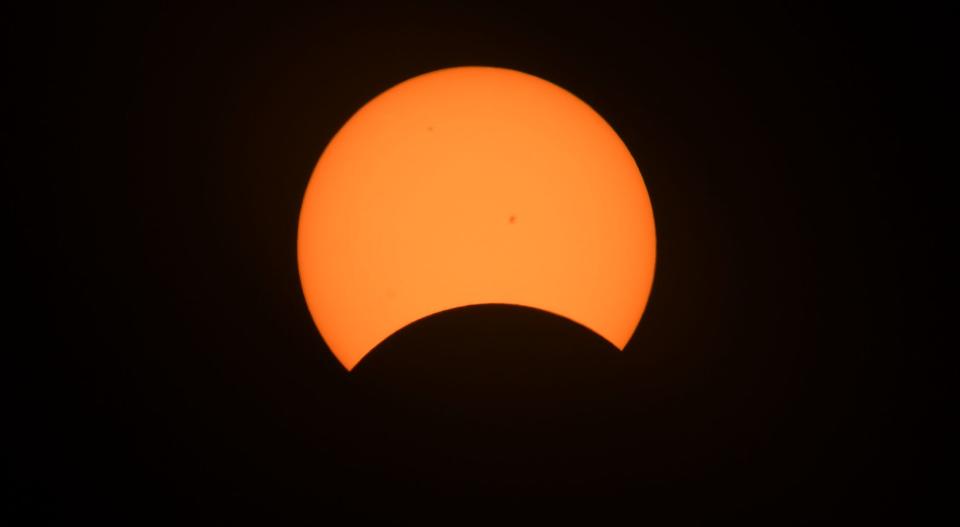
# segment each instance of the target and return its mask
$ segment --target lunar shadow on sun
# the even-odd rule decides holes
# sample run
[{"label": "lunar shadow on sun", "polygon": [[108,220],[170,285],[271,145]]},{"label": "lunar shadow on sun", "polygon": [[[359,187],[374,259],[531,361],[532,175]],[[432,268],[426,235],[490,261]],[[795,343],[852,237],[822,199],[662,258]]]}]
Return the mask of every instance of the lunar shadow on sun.
[{"label": "lunar shadow on sun", "polygon": [[345,448],[361,465],[365,463],[380,474],[395,474],[394,486],[434,493],[463,493],[596,492],[624,485],[625,449],[630,449],[631,422],[623,391],[629,384],[629,376],[623,367],[623,352],[592,331],[568,319],[538,309],[506,304],[481,304],[449,310],[419,320],[384,340],[349,373],[354,393],[361,403],[365,431],[373,421],[375,433],[351,439]]},{"label": "lunar shadow on sun", "polygon": [[[481,383],[491,378],[477,376],[486,372],[504,381],[522,375],[524,384],[547,373],[561,374],[572,360],[578,369],[609,362],[620,352],[614,345],[590,329],[572,320],[541,309],[511,304],[471,304],[447,310],[414,321],[384,340],[362,359],[353,369],[354,376],[367,376],[382,368],[403,369],[409,374],[431,376],[432,372],[442,373],[441,379],[454,374],[469,363],[470,377]],[[553,365],[544,372],[539,360],[549,357]],[[543,356],[544,348],[549,348],[549,356]],[[477,367],[490,371],[480,372]]]}]

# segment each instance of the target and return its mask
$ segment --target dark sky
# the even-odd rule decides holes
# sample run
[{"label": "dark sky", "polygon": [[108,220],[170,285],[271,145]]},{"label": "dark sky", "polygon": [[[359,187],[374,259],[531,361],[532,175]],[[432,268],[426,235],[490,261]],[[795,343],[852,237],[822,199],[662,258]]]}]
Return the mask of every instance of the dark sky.
[{"label": "dark sky", "polygon": [[[14,357],[10,447],[5,449],[8,513],[44,519],[240,518],[281,513],[319,522],[333,510],[373,514],[388,503],[431,507],[437,496],[485,496],[570,495],[614,496],[636,521],[663,510],[681,518],[759,516],[776,524],[827,518],[883,517],[912,510],[917,455],[908,445],[912,372],[901,359],[915,342],[905,321],[910,306],[905,255],[919,252],[907,242],[917,185],[905,184],[912,113],[925,104],[915,88],[927,65],[916,54],[917,18],[892,8],[873,12],[809,6],[694,7],[575,5],[383,7],[316,2],[313,7],[121,8],[60,7],[11,12],[4,23],[6,77],[12,88],[4,202],[15,245],[7,297],[15,310],[7,353]],[[624,139],[644,175],[657,219],[659,265],[645,319],[622,355],[583,328],[535,310],[501,305],[457,310],[416,323],[385,342],[349,375],[327,350],[303,303],[295,264],[296,225],[302,193],[322,148],[355,110],[391,85],[429,70],[460,65],[512,67],[560,84],[594,107]]]}]

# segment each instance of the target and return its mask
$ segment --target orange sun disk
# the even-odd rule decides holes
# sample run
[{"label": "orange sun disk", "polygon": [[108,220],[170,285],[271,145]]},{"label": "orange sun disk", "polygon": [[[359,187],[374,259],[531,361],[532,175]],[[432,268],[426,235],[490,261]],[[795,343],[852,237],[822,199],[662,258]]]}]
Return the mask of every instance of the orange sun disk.
[{"label": "orange sun disk", "polygon": [[354,114],[329,143],[316,165],[305,192],[298,228],[298,263],[303,290],[310,313],[329,348],[349,371],[376,345],[406,325],[432,314],[465,305],[503,303],[539,308],[582,324],[623,350],[645,310],[653,280],[656,248],[653,212],[644,181],[628,149],[604,119],[578,97],[543,79],[513,70],[485,67],[460,67],[436,71],[407,80],[376,97]]}]

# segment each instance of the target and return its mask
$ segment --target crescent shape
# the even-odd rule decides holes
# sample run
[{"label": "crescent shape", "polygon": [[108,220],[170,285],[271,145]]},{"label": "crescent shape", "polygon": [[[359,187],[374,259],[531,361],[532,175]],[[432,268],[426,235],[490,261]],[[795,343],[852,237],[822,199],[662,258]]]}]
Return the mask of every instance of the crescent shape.
[{"label": "crescent shape", "polygon": [[494,303],[533,307],[565,317],[587,327],[622,350],[631,337],[645,309],[653,281],[656,246],[653,212],[645,184],[630,152],[610,125],[594,110],[571,93],[541,78],[509,69],[486,67],[458,67],[431,72],[402,82],[374,98],[351,117],[324,149],[305,190],[298,226],[298,266],[306,304],[325,342],[349,371],[376,345],[406,325],[437,312],[468,305]]}]

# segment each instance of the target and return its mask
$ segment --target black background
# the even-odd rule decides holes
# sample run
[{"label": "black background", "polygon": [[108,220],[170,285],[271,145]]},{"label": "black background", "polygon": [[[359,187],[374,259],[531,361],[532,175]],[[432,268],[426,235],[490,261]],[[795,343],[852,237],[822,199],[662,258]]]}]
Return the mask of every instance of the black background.
[{"label": "black background", "polygon": [[[385,502],[431,510],[437,496],[613,495],[635,521],[660,510],[684,519],[774,514],[775,523],[912,513],[918,462],[905,421],[913,379],[901,352],[916,343],[904,322],[908,309],[906,221],[915,213],[906,149],[924,63],[916,56],[916,18],[893,8],[867,11],[808,6],[620,7],[599,4],[378,6],[317,3],[310,7],[57,7],[11,12],[5,21],[5,65],[14,93],[9,109],[6,204],[14,242],[9,289],[12,371],[8,514],[38,518],[224,518],[284,514],[320,522],[334,509],[359,514],[385,510]],[[535,310],[509,306],[470,308],[435,315],[392,336],[349,375],[326,348],[301,297],[295,259],[296,224],[302,193],[321,150],[353,111],[387,88],[420,73],[461,64],[516,68],[557,83],[586,101],[617,130],[637,160],[653,202],[658,236],[657,275],[645,317],[622,355],[583,328]]]}]

